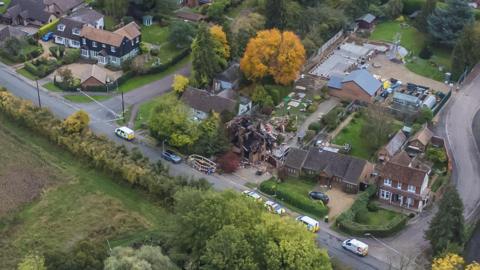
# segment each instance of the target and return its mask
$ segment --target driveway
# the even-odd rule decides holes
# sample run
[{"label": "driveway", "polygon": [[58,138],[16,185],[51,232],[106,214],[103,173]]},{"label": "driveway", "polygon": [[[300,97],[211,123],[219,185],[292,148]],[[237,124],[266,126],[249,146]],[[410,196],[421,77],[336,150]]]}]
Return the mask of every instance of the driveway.
[{"label": "driveway", "polygon": [[[424,77],[413,72],[407,69],[404,64],[398,64],[393,62],[389,60],[385,54],[379,54],[371,60],[369,70],[373,74],[378,75],[385,79],[395,78],[401,81],[405,84],[409,82],[429,87],[432,89],[446,93],[449,91],[449,87],[442,82],[436,81],[432,79]],[[382,66],[379,68],[373,68],[373,63],[377,64]]]}]

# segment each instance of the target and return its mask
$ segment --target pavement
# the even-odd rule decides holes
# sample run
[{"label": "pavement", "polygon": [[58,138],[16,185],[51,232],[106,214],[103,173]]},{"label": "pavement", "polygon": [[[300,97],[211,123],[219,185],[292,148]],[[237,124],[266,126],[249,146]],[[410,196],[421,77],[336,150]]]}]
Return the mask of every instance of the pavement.
[{"label": "pavement", "polygon": [[[48,107],[57,118],[63,119],[78,110],[82,109],[89,113],[91,119],[90,128],[98,135],[103,135],[118,144],[124,145],[129,149],[136,147],[153,162],[160,159],[161,148],[147,143],[141,136],[133,142],[128,142],[117,137],[113,133],[118,115],[121,111],[121,97],[115,97],[103,103],[79,104],[74,104],[62,98],[60,94],[51,92],[41,87],[39,91],[42,107]],[[321,229],[317,236],[317,240],[320,246],[328,249],[329,254],[351,268],[357,270],[373,270],[396,269],[397,266],[392,268],[389,264],[399,265],[399,263],[391,260],[400,259],[398,253],[379,239],[358,238],[368,244],[370,252],[369,256],[362,258],[342,249],[339,243],[347,238],[329,228],[328,224],[321,222]],[[239,191],[243,191],[248,180],[237,175],[205,175],[183,163],[177,165],[169,164],[169,173],[173,176],[180,175],[191,178],[203,178],[209,181],[215,189],[220,190],[232,189]],[[0,85],[4,86],[13,94],[24,99],[31,100],[34,104],[38,104],[37,91],[33,82],[21,76],[8,66],[0,64]],[[137,104],[164,93],[168,90],[173,79],[173,74],[150,85],[130,92],[124,95],[126,104]],[[179,73],[188,73],[189,65],[179,70]],[[409,241],[416,241],[416,239],[409,239]]]}]

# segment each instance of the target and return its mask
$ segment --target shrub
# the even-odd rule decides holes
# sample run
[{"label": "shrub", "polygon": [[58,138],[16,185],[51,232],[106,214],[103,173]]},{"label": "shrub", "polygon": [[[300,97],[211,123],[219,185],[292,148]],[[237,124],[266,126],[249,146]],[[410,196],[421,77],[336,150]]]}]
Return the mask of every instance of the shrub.
[{"label": "shrub", "polygon": [[318,107],[318,103],[316,102],[311,103],[308,107],[307,110],[310,113],[314,113],[316,111]]},{"label": "shrub", "polygon": [[317,122],[315,122],[311,123],[308,127],[308,130],[312,130],[316,132],[317,133],[321,130],[322,126],[321,123]]},{"label": "shrub", "polygon": [[322,100],[322,97],[319,95],[314,95],[313,100],[317,102],[318,102]]},{"label": "shrub", "polygon": [[315,137],[316,133],[314,130],[307,130],[303,139],[305,141],[303,142],[308,142],[312,140]]},{"label": "shrub", "polygon": [[373,212],[377,212],[379,209],[378,203],[374,201],[370,201],[367,206],[368,210],[368,211]]},{"label": "shrub", "polygon": [[80,50],[78,49],[71,49],[67,50],[63,58],[63,63],[68,65],[74,63],[78,61],[80,57]]},{"label": "shrub", "polygon": [[276,198],[280,200],[290,204],[300,209],[313,214],[318,217],[324,217],[328,212],[328,208],[319,201],[313,201],[307,197],[307,196],[289,192],[284,189],[281,184],[279,184],[272,180],[268,180],[260,183],[260,190],[265,193],[271,195],[275,195],[276,193]]},{"label": "shrub", "polygon": [[153,56],[158,56],[160,52],[159,49],[155,48],[154,48],[150,50],[150,54]]},{"label": "shrub", "polygon": [[433,53],[429,46],[424,46],[420,52],[419,55],[420,58],[428,60],[429,59],[432,57]]}]

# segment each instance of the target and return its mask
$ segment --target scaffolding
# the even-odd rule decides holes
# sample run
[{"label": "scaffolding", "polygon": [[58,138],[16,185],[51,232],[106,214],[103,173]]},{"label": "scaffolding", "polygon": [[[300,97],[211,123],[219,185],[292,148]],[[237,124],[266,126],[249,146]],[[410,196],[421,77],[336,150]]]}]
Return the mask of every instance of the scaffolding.
[{"label": "scaffolding", "polygon": [[189,156],[187,161],[190,166],[197,170],[207,174],[211,174],[215,173],[217,165],[217,164],[212,161],[209,159],[199,155],[194,154]]}]

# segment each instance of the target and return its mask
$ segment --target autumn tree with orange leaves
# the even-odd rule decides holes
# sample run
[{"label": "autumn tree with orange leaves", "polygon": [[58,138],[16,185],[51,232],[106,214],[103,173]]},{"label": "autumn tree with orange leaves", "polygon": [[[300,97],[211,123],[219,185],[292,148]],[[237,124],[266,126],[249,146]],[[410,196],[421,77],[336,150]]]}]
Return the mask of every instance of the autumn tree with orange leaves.
[{"label": "autumn tree with orange leaves", "polygon": [[276,29],[271,29],[258,32],[257,36],[249,41],[244,55],[240,63],[241,69],[247,78],[251,80],[257,80],[269,75],[273,77],[276,83],[286,85],[292,82],[298,76],[299,72],[305,61],[305,50],[299,38],[293,32],[287,31],[283,33]]}]

